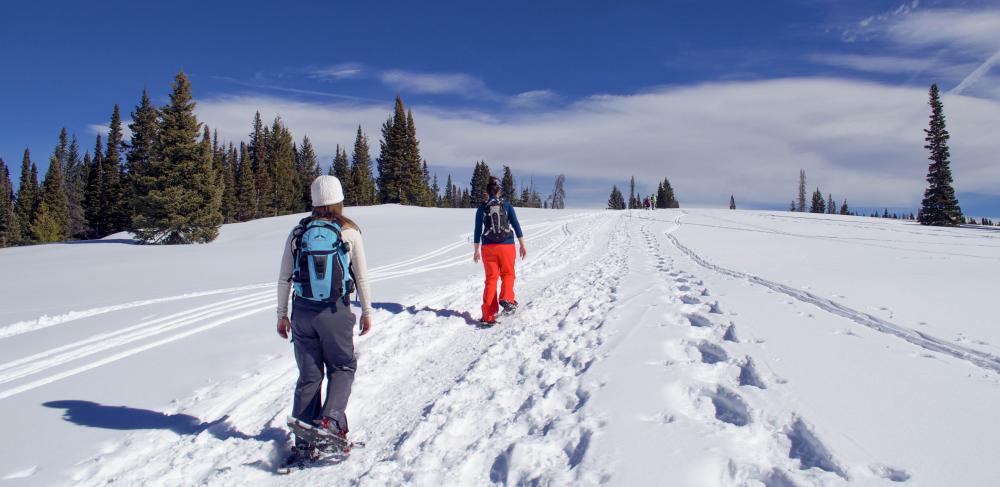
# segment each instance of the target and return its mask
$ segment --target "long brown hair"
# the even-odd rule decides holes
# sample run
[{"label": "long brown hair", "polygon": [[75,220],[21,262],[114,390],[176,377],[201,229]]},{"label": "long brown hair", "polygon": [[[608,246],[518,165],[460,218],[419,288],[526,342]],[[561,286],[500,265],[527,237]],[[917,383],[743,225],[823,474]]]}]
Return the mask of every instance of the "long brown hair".
[{"label": "long brown hair", "polygon": [[327,220],[335,222],[343,229],[352,228],[360,232],[360,227],[352,220],[343,214],[344,204],[341,202],[335,204],[313,207],[312,214],[312,218]]}]

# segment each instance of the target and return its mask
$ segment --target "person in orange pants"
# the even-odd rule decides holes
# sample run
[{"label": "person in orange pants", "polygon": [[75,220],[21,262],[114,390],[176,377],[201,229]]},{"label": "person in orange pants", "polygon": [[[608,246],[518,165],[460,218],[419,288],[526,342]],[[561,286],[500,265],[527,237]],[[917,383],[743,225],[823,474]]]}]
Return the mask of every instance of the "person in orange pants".
[{"label": "person in orange pants", "polygon": [[[474,262],[482,260],[485,271],[481,324],[492,325],[496,323],[496,316],[501,307],[508,313],[515,311],[517,306],[514,290],[516,260],[514,238],[518,240],[521,259],[525,258],[527,253],[524,243],[523,234],[513,207],[500,197],[500,181],[492,177],[487,186],[486,202],[477,207],[474,234]],[[502,281],[499,300],[497,294],[497,277]]]}]

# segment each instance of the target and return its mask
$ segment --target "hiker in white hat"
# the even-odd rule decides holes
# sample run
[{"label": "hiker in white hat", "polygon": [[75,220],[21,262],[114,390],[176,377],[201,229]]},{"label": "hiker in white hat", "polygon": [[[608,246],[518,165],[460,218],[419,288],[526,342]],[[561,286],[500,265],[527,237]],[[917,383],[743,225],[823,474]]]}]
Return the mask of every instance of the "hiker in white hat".
[{"label": "hiker in white hat", "polygon": [[[361,305],[360,336],[370,332],[372,310],[366,261],[361,233],[357,224],[343,214],[344,188],[335,176],[323,175],[315,179],[311,186],[312,214],[298,223],[289,235],[283,249],[277,289],[277,332],[283,338],[291,337],[299,372],[289,424],[295,434],[295,443],[286,463],[290,466],[314,460],[318,457],[317,447],[349,450],[351,444],[347,441],[348,425],[345,411],[354,378],[357,362],[354,352],[353,331],[358,320],[351,309],[351,295],[356,289]],[[289,294],[293,294],[291,320],[288,316]],[[321,394],[324,375],[327,379],[325,401]]]}]

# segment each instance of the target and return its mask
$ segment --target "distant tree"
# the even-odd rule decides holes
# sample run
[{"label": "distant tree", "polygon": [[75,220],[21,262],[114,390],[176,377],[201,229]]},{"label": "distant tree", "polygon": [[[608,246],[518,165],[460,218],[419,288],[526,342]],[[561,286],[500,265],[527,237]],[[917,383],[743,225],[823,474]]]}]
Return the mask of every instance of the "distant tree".
[{"label": "distant tree", "polygon": [[921,207],[921,216],[920,223],[924,225],[945,226],[954,226],[962,222],[962,212],[952,186],[952,175],[950,167],[950,151],[948,146],[949,134],[946,128],[945,116],[943,110],[943,106],[937,85],[933,84],[930,89],[929,96],[929,103],[931,110],[929,128],[924,130],[926,143],[924,147],[930,151],[930,163],[926,179],[928,186],[925,192]]},{"label": "distant tree", "polygon": [[849,210],[848,205],[846,199],[844,199],[843,203],[840,208],[840,214],[843,215],[847,215],[849,214]]},{"label": "distant tree", "polygon": [[258,210],[257,206],[258,200],[256,186],[256,175],[253,168],[253,162],[246,143],[241,142],[238,162],[236,170],[236,176],[237,198],[235,215],[238,221],[247,221],[256,218],[258,214]]},{"label": "distant tree", "polygon": [[432,199],[432,206],[437,207],[441,207],[442,200],[440,192],[440,188],[437,174],[435,173],[433,177],[433,182],[431,187]]},{"label": "distant tree", "polygon": [[825,204],[824,199],[818,187],[813,194],[810,209],[810,213],[825,213]]},{"label": "distant tree", "polygon": [[359,125],[355,142],[351,170],[352,187],[354,188],[355,198],[354,202],[358,205],[372,205],[377,204],[376,183],[372,171],[372,164],[370,159],[369,148],[367,138]]},{"label": "distant tree", "polygon": [[635,209],[640,207],[640,204],[636,195],[635,190],[635,179],[633,175],[630,179],[630,194],[628,202],[628,209]]},{"label": "distant tree", "polygon": [[108,225],[104,218],[101,200],[104,190],[104,184],[103,180],[105,171],[103,167],[104,151],[102,137],[99,133],[95,139],[94,156],[90,158],[89,153],[85,154],[84,163],[87,168],[87,181],[85,186],[83,207],[88,231],[87,238],[97,238],[101,236],[100,232],[105,231]]},{"label": "distant tree", "polygon": [[268,158],[268,147],[269,129],[263,122],[262,116],[259,111],[255,113],[248,149],[251,160],[251,166],[254,172],[256,193],[257,194],[256,213],[254,218],[273,215],[272,211],[274,198],[273,165]]},{"label": "distant tree", "polygon": [[295,154],[293,136],[280,118],[276,117],[271,126],[267,152],[270,164],[273,168],[274,199],[272,203],[273,215],[280,215],[297,212],[303,209],[301,181],[295,166]]},{"label": "distant tree", "polygon": [[461,201],[461,208],[470,208],[474,207],[474,201],[471,196],[468,187],[463,190]]},{"label": "distant tree", "polygon": [[450,173],[446,179],[445,192],[444,197],[442,201],[442,206],[447,208],[451,208],[455,206],[455,202],[454,189]]},{"label": "distant tree", "polygon": [[422,164],[421,170],[420,193],[421,198],[420,205],[426,207],[434,207],[434,198],[431,183],[431,177],[428,165],[425,159]]},{"label": "distant tree", "polygon": [[657,203],[660,208],[679,208],[679,204],[671,184],[667,178],[665,178],[661,185],[662,193],[657,195]]},{"label": "distant tree", "polygon": [[131,192],[127,182],[121,155],[121,151],[124,147],[123,131],[119,105],[115,104],[109,126],[109,130],[102,167],[102,188],[100,210],[102,215],[101,219],[105,225],[98,236],[102,236],[128,229],[131,213]]},{"label": "distant tree", "polygon": [[26,148],[23,155],[19,185],[15,205],[17,221],[21,222],[19,242],[26,243],[31,241],[30,223],[34,221],[40,200],[40,189],[37,177],[37,167],[30,159],[30,150]]},{"label": "distant tree", "polygon": [[159,110],[154,106],[149,97],[146,89],[144,89],[139,103],[131,115],[132,121],[129,125],[131,136],[127,149],[126,161],[129,178],[131,199],[130,204],[132,211],[127,228],[134,233],[136,229],[134,222],[135,215],[145,213],[148,209],[142,205],[149,201],[147,197],[150,190],[154,189],[154,179],[150,172],[152,161],[158,156],[153,152],[156,151],[159,126]]},{"label": "distant tree", "polygon": [[62,165],[59,160],[59,148],[52,157],[43,183],[41,187],[40,205],[34,219],[31,223],[31,232],[36,242],[47,243],[65,240],[69,235],[68,202],[65,192]]},{"label": "distant tree", "polygon": [[70,238],[85,238],[88,232],[83,205],[88,174],[88,165],[80,157],[79,147],[76,136],[73,135],[67,150],[64,178],[68,204],[68,214]]},{"label": "distant tree", "polygon": [[19,242],[21,233],[15,207],[14,192],[9,170],[1,157],[0,160],[0,248],[15,245]]},{"label": "distant tree", "polygon": [[791,212],[793,212],[797,211],[796,203],[793,199],[788,210]]},{"label": "distant tree", "polygon": [[225,223],[232,223],[238,221],[238,193],[237,182],[238,154],[233,144],[229,143],[228,149],[222,150],[222,175],[223,183],[221,209]]},{"label": "distant tree", "polygon": [[886,218],[886,219],[890,217],[889,213],[887,209],[888,208],[885,208],[882,215],[882,218]]},{"label": "distant tree", "polygon": [[477,205],[481,202],[485,202],[486,189],[491,177],[490,170],[485,161],[478,161],[475,166],[470,184],[471,190],[471,200],[472,204]]},{"label": "distant tree", "polygon": [[733,194],[732,196],[731,194],[729,205],[729,209],[734,210],[736,209],[736,205]]},{"label": "distant tree", "polygon": [[798,197],[798,212],[806,212],[806,176],[804,170],[800,170],[799,180]]},{"label": "distant tree", "polygon": [[550,198],[551,200],[551,209],[565,209],[565,197],[566,195],[564,186],[566,181],[565,175],[559,174],[556,178],[554,185],[553,191]]},{"label": "distant tree", "polygon": [[328,175],[332,175],[340,179],[345,189],[345,196],[350,185],[344,183],[351,183],[348,179],[350,171],[350,164],[347,156],[346,149],[342,152],[339,143],[334,150],[336,154],[329,170]]},{"label": "distant tree", "polygon": [[[311,193],[311,185],[314,180],[321,175],[321,169],[316,156],[315,151],[308,136],[303,136],[301,147],[297,153],[296,162],[296,170],[298,175],[300,200],[298,207],[302,210],[308,210],[312,208]],[[343,177],[338,176],[345,188],[345,197],[348,193],[348,189],[351,188],[350,172],[348,167],[346,149],[345,147],[343,154],[343,164],[345,169]]]},{"label": "distant tree", "polygon": [[836,205],[834,200],[832,197],[832,193],[828,194],[828,200],[826,205],[827,213],[830,214],[835,214],[836,212]]},{"label": "distant tree", "polygon": [[626,203],[622,194],[615,184],[611,192],[608,202],[607,209],[618,210],[622,210],[626,209]]},{"label": "distant tree", "polygon": [[517,194],[515,182],[510,167],[504,164],[503,169],[503,174],[501,182],[501,197],[506,201],[513,205],[518,206]]}]

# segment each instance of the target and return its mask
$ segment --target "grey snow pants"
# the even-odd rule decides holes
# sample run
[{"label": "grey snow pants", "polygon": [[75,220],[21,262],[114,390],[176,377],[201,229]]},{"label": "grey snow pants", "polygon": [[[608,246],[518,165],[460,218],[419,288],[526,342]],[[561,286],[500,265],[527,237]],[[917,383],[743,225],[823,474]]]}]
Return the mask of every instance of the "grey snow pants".
[{"label": "grey snow pants", "polygon": [[[349,307],[337,301],[335,309],[332,305],[318,306],[300,303],[296,299],[293,303],[292,322],[292,341],[299,374],[293,401],[293,417],[310,424],[324,416],[334,419],[340,428],[347,430],[348,426],[345,410],[351,391],[357,364],[354,352],[353,334],[356,318]],[[321,398],[321,391],[324,374],[327,378],[325,403]]]}]

